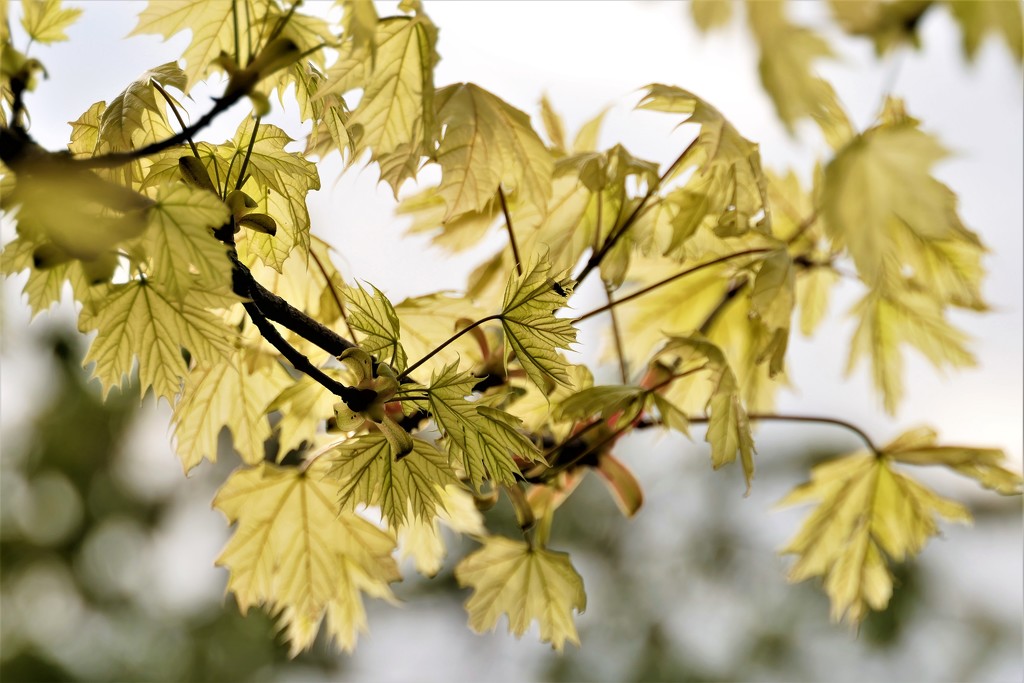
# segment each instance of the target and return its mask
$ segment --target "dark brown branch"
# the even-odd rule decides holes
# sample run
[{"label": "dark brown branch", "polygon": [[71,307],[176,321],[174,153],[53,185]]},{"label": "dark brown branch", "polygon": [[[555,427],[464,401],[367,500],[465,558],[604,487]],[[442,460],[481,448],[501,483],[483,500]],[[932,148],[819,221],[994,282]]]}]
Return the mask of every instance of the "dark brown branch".
[{"label": "dark brown branch", "polygon": [[265,317],[280,324],[334,356],[338,356],[355,345],[315,319],[293,306],[283,298],[267,289],[257,282],[246,266],[234,258],[233,288],[235,293],[254,302]]}]

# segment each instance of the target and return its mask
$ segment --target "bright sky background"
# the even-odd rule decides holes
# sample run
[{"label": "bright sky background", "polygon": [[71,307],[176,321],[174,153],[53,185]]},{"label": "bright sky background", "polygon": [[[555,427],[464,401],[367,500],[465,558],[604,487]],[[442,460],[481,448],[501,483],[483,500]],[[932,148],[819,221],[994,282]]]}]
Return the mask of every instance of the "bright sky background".
[{"label": "bright sky background", "polygon": [[[916,355],[909,358],[906,397],[896,418],[885,416],[863,364],[849,380],[842,379],[853,322],[844,315],[859,292],[846,284],[838,294],[825,330],[811,341],[793,337],[788,364],[794,389],[783,393],[778,411],[840,416],[860,425],[880,442],[923,422],[938,428],[943,441],[1004,447],[1015,461],[1021,462],[1024,382],[1022,295],[1024,151],[1021,71],[1000,43],[987,42],[973,65],[963,63],[957,29],[946,12],[931,12],[921,27],[923,49],[876,61],[869,44],[826,33],[840,51],[840,59],[820,69],[833,82],[859,128],[870,123],[887,88],[907,100],[908,110],[953,153],[936,171],[958,195],[963,222],[979,233],[991,250],[985,291],[994,311],[987,315],[957,314],[955,320],[971,331],[979,367],[943,377]],[[778,171],[790,166],[806,179],[824,146],[815,128],[805,124],[798,141],[787,137],[756,77],[756,53],[741,21],[708,38],[696,34],[683,3],[642,0],[591,2],[459,2],[426,0],[427,11],[441,29],[436,84],[473,80],[536,117],[543,92],[564,115],[569,133],[604,108],[611,107],[601,141],[606,147],[621,141],[635,155],[668,164],[687,142],[687,131],[672,132],[673,116],[631,111],[643,84],[662,81],[690,89],[719,108],[746,137],[760,143],[763,162]],[[421,238],[400,242],[406,221],[392,217],[393,202],[386,187],[376,187],[376,170],[354,168],[334,184],[341,170],[336,156],[320,167],[323,190],[310,198],[314,232],[343,251],[345,276],[373,282],[394,300],[432,290],[461,288],[472,261],[489,252],[499,241],[451,261]],[[32,55],[42,60],[50,75],[26,101],[32,116],[32,135],[51,150],[65,146],[71,122],[98,99],[110,99],[146,69],[176,57],[185,43],[182,34],[165,44],[152,35],[127,38],[143,3],[90,1],[81,20],[69,29],[70,43],[33,47]],[[17,335],[28,318],[16,280],[4,283],[2,422],[4,438],[17,440],[17,425],[31,397],[45,387],[45,365]],[[796,3],[795,11],[810,26],[827,32],[824,3]],[[791,430],[765,428],[760,453],[783,455]],[[148,440],[160,442],[159,455],[177,468],[166,442],[166,420],[155,420]],[[240,113],[230,114],[202,137],[216,142],[230,137]],[[206,110],[219,85],[194,91],[193,117]],[[1018,567],[1004,599],[1021,604]],[[955,484],[958,496],[986,496],[971,483]],[[307,8],[326,9],[326,3],[307,2]],[[10,223],[4,222],[4,240],[11,237]]]}]

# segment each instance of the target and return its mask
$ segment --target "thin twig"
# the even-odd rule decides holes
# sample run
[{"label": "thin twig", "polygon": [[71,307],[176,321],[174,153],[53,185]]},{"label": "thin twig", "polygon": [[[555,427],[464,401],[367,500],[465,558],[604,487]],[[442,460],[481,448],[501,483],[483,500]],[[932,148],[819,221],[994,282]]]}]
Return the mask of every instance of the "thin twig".
[{"label": "thin twig", "polygon": [[623,384],[628,382],[629,375],[627,362],[625,356],[620,327],[613,304],[612,290],[606,281],[604,285],[607,301],[610,307],[608,311],[610,317],[612,334],[619,365],[621,379]]},{"label": "thin twig", "polygon": [[[160,93],[167,103],[183,131],[187,127],[172,98],[155,79],[151,79],[151,83],[156,90]],[[195,158],[199,159],[200,157],[197,147],[190,135],[187,140]]]},{"label": "thin twig", "polygon": [[733,253],[683,270],[671,276],[606,305],[590,311],[570,321],[575,324],[611,309],[619,305],[633,300],[678,279],[706,268],[740,257],[777,251],[773,248],[756,248]]},{"label": "thin twig", "polygon": [[523,273],[523,269],[510,214],[507,203],[506,197],[499,183],[498,194],[502,211],[504,215],[506,225],[518,275],[522,277]]},{"label": "thin twig", "polygon": [[323,263],[314,251],[310,250],[309,254],[325,279],[329,291],[338,308],[340,316],[344,323],[350,338],[356,341],[356,337],[349,323],[346,311],[344,306]]},{"label": "thin twig", "polygon": [[690,152],[698,140],[694,139],[684,150],[668,167],[648,190],[637,205],[625,220],[615,229],[609,235],[599,250],[592,255],[576,279],[577,285],[583,281],[591,271],[597,267],[622,236],[629,230],[636,221],[651,197],[655,195],[663,183]]},{"label": "thin twig", "polygon": [[235,186],[235,190],[240,190],[245,181],[245,174],[254,146],[261,121],[262,116],[256,116],[253,130],[239,173]]},{"label": "thin twig", "polygon": [[495,314],[476,321],[454,334],[441,344],[414,363],[406,368],[397,378],[400,383],[406,379],[415,370],[428,360],[466,333],[476,328],[483,323],[495,320],[502,320],[502,314]]}]

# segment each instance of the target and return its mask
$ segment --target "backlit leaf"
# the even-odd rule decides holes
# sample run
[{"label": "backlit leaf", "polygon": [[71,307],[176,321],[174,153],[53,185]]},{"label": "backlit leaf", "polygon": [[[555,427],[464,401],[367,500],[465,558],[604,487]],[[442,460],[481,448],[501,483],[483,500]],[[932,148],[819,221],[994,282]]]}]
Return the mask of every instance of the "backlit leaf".
[{"label": "backlit leaf", "polygon": [[785,16],[784,3],[780,0],[751,0],[746,3],[749,21],[760,48],[759,72],[765,89],[771,97],[780,118],[792,135],[796,121],[804,117],[811,117],[821,128],[827,141],[834,149],[838,149],[853,136],[853,129],[830,83],[812,73],[812,62],[819,57],[831,57],[831,52],[826,41],[810,30],[790,23]]},{"label": "backlit leaf", "polygon": [[[81,8],[66,8],[60,0],[23,0],[21,23],[29,37],[36,42],[47,44],[68,40],[65,29],[75,22],[82,13]],[[6,15],[2,20],[6,23]]]},{"label": "backlit leaf", "polygon": [[582,579],[572,566],[568,554],[531,547],[528,543],[495,536],[485,538],[483,547],[462,560],[454,571],[460,586],[472,587],[475,593],[465,602],[471,628],[479,633],[495,629],[501,614],[508,615],[509,631],[520,637],[535,619],[539,623],[541,638],[560,652],[567,640],[579,646],[579,638],[573,620],[572,611],[585,611],[586,599]]},{"label": "backlit leaf", "polygon": [[446,219],[468,212],[482,212],[498,193],[499,185],[508,194],[518,194],[519,200],[531,204],[542,212],[552,191],[550,187],[553,165],[551,154],[532,127],[528,116],[491,93],[470,82],[443,87],[437,94],[438,122],[447,129],[437,151],[437,159],[442,171],[442,179],[437,191],[447,204]]},{"label": "backlit leaf", "polygon": [[[903,276],[902,267],[920,242],[953,240],[979,247],[978,238],[963,226],[957,214],[955,195],[931,174],[931,167],[947,154],[935,138],[919,129],[916,121],[905,116],[898,101],[890,101],[887,113],[894,112],[888,120],[858,136],[842,149],[826,167],[822,198],[826,229],[831,237],[848,248],[862,279],[872,287],[900,286]],[[932,280],[937,278],[924,271],[918,276]],[[952,261],[943,265],[955,268],[957,261]]]},{"label": "backlit leaf", "polygon": [[920,552],[930,537],[938,533],[937,517],[969,524],[972,515],[962,505],[940,497],[912,479],[895,471],[887,458],[861,453],[840,458],[814,467],[810,481],[794,489],[779,505],[791,505],[814,501],[819,502],[798,533],[781,552],[799,556],[789,573],[789,581],[797,582],[820,575],[832,603],[831,616],[836,621],[844,619],[856,625],[866,617],[869,609],[880,610],[886,607],[892,594],[893,580],[888,565],[904,561]]},{"label": "backlit leaf", "polygon": [[[241,25],[237,28],[241,35],[240,46],[255,45],[258,32],[258,24],[265,11],[265,5],[251,0],[211,2],[207,0],[186,0],[178,2],[159,2],[151,0],[140,14],[137,25],[129,35],[144,34],[158,34],[167,39],[184,30],[191,31],[191,39],[181,56],[186,64],[184,71],[187,78],[186,93],[199,81],[212,72],[221,70],[214,62],[222,52],[236,57],[239,64],[245,64],[252,55],[235,55],[235,15]],[[252,24],[246,29],[245,17],[250,17]]]},{"label": "backlit leaf", "polygon": [[1022,484],[1021,475],[1006,468],[1006,455],[1002,449],[937,445],[937,433],[929,427],[920,427],[904,433],[885,446],[882,450],[887,455],[900,462],[915,465],[943,465],[962,475],[973,478],[985,487],[1006,495],[1020,494]]},{"label": "backlit leaf", "polygon": [[401,342],[401,325],[394,307],[381,291],[371,285],[372,293],[358,287],[350,287],[345,289],[345,299],[348,309],[348,323],[352,329],[360,332],[359,345],[363,349],[380,360],[389,364],[397,372],[403,371],[409,362]]},{"label": "backlit leaf", "polygon": [[213,505],[238,527],[216,562],[230,571],[227,589],[233,592],[243,614],[253,605],[262,605],[278,617],[289,641],[291,657],[312,646],[321,622],[326,618],[326,634],[349,653],[354,649],[358,633],[367,629],[362,594],[393,600],[388,584],[401,579],[391,554],[396,544],[391,536],[351,512],[337,512],[336,485],[319,467],[282,469],[266,463],[234,472],[217,494]]},{"label": "backlit leaf", "polygon": [[267,416],[268,404],[293,381],[278,361],[272,357],[238,346],[227,360],[199,364],[189,372],[172,418],[177,452],[186,474],[204,458],[216,462],[218,438],[222,428],[227,427],[231,434],[234,448],[247,465],[258,465],[264,458],[264,443],[272,434]]},{"label": "backlit leaf", "polygon": [[554,312],[565,305],[573,283],[567,278],[556,281],[549,276],[550,265],[541,258],[524,269],[523,276],[513,274],[505,290],[501,318],[507,341],[506,360],[513,354],[535,384],[542,388],[546,379],[565,384],[570,380],[567,372],[568,364],[559,353],[557,349],[569,349],[576,338],[576,331],[567,319],[555,317]]},{"label": "backlit leaf", "polygon": [[227,207],[212,193],[183,184],[162,185],[157,189],[156,202],[148,213],[149,226],[140,240],[141,246],[153,261],[154,272],[160,279],[168,295],[181,299],[185,299],[191,289],[202,289],[216,291],[230,288],[232,265],[227,252],[227,247],[213,236],[212,230],[225,224],[230,217]]},{"label": "backlit leaf", "polygon": [[479,379],[468,373],[459,373],[457,365],[453,363],[434,375],[428,390],[429,409],[443,435],[452,458],[464,468],[472,484],[478,489],[487,478],[494,484],[515,485],[519,471],[516,458],[527,463],[542,460],[537,447],[524,435],[519,432],[520,424],[518,419],[502,411],[467,399]]},{"label": "backlit leaf", "polygon": [[332,464],[331,474],[340,482],[340,498],[342,509],[351,509],[357,504],[378,506],[392,528],[399,528],[412,519],[428,520],[433,518],[438,505],[443,503],[441,493],[447,485],[459,485],[444,454],[422,439],[414,438],[412,451],[398,459],[391,443],[381,432],[372,432],[345,440],[330,450],[329,457]]},{"label": "backlit leaf", "polygon": [[114,149],[127,149],[133,147],[133,142],[139,142],[138,136],[150,136],[164,131],[152,131],[153,115],[166,122],[165,101],[157,92],[152,83],[154,81],[165,87],[170,86],[184,91],[186,84],[186,75],[178,66],[176,62],[169,62],[147,71],[109,102],[102,113],[99,130],[99,139]]},{"label": "backlit leaf", "polygon": [[688,183],[701,183],[703,193],[709,197],[711,215],[717,217],[716,233],[723,236],[738,235],[752,228],[767,232],[770,220],[765,188],[766,182],[761,166],[758,146],[742,136],[717,109],[695,95],[678,87],[654,84],[646,87],[646,94],[636,107],[643,109],[685,114],[683,122],[700,124],[700,133],[665,180],[675,177],[688,168],[698,169]]},{"label": "backlit leaf", "polygon": [[142,397],[151,386],[155,394],[172,403],[188,370],[181,350],[186,349],[198,361],[215,362],[229,356],[232,350],[233,331],[204,306],[217,298],[225,308],[237,300],[232,296],[210,294],[198,299],[196,293],[182,301],[170,295],[154,280],[135,280],[127,283],[111,286],[108,295],[82,311],[79,321],[81,331],[99,330],[82,363],[86,366],[95,363],[92,373],[102,384],[105,397],[114,386],[121,386],[131,373],[134,361],[138,360],[139,387]]},{"label": "backlit leaf", "polygon": [[851,342],[847,372],[852,371],[862,356],[871,358],[873,382],[882,395],[886,410],[894,414],[903,394],[903,360],[901,347],[905,344],[912,345],[936,366],[968,367],[975,363],[974,357],[966,347],[967,337],[947,321],[940,306],[926,293],[915,291],[903,291],[886,296],[876,292],[868,293],[851,311],[860,321]]}]

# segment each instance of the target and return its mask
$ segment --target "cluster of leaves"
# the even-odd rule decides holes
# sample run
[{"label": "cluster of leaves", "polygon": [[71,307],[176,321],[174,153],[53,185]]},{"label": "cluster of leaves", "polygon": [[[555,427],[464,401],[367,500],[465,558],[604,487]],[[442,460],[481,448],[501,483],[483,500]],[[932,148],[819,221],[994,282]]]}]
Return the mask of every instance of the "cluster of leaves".
[{"label": "cluster of leaves", "polygon": [[[793,317],[809,335],[821,320],[842,262],[851,261],[864,290],[850,361],[867,354],[888,410],[900,403],[902,346],[913,345],[939,366],[971,363],[963,334],[946,319],[952,306],[981,310],[982,243],[958,218],[954,194],[930,173],[944,150],[893,98],[868,130],[856,134],[830,85],[810,73],[810,60],[828,52],[820,38],[787,22],[781,3],[749,3],[749,17],[764,52],[762,75],[787,125],[808,116],[820,125],[833,150],[807,188],[794,173],[775,174],[763,168],[758,149],[711,104],[681,87],[648,85],[637,107],[670,114],[694,130],[693,141],[664,169],[618,145],[599,150],[600,115],[570,139],[549,101],[541,101],[542,139],[526,114],[475,83],[435,86],[437,28],[414,0],[383,19],[366,0],[343,0],[340,26],[271,1],[149,3],[135,32],[192,36],[180,60],[147,71],[111,100],[98,102],[73,122],[68,152],[47,152],[28,135],[24,98],[42,64],[14,48],[5,22],[3,37],[3,209],[17,221],[17,237],[3,248],[3,273],[29,272],[24,293],[37,313],[59,300],[66,284],[81,307],[79,329],[96,333],[86,359],[105,394],[137,370],[140,388],[173,405],[174,442],[186,472],[217,453],[217,437],[226,427],[244,464],[225,482],[213,503],[238,527],[219,559],[242,611],[259,604],[278,616],[294,653],[310,646],[320,628],[349,651],[366,622],[362,595],[391,599],[399,546],[426,575],[437,573],[445,554],[439,522],[479,541],[481,547],[457,564],[456,578],[474,591],[466,604],[474,630],[490,630],[504,613],[517,636],[537,620],[541,637],[558,649],[578,639],[571,613],[585,609],[583,583],[566,554],[547,548],[552,519],[588,469],[600,473],[626,515],[638,511],[641,487],[612,451],[632,429],[663,428],[687,434],[691,423],[704,423],[715,469],[739,459],[749,489],[756,469],[752,422],[785,417],[769,412],[784,370]],[[786,551],[799,555],[791,578],[823,577],[836,617],[856,622],[887,603],[893,587],[888,565],[917,553],[937,530],[936,517],[965,521],[969,514],[896,469],[895,464],[944,465],[1001,493],[1018,493],[1021,478],[1003,467],[1000,450],[937,446],[932,431],[918,429],[887,445],[821,465],[787,501],[821,501]],[[508,244],[473,272],[465,295],[434,293],[393,304],[380,289],[349,284],[332,264],[328,245],[311,234],[305,196],[320,187],[316,165],[306,157],[338,153],[349,163],[369,158],[395,193],[427,163],[440,167],[440,183],[402,200],[398,210],[451,251],[475,246],[491,229],[507,231]],[[595,387],[591,371],[568,360],[580,320],[606,314],[622,383]],[[56,0],[25,1],[21,24],[34,43],[53,43],[79,15]],[[310,129],[304,152],[289,151],[285,131],[261,121],[275,93],[293,92],[298,119]],[[228,79],[212,110],[186,126],[181,101],[198,81],[221,72]],[[195,138],[211,120],[247,96],[254,109],[220,145]],[[490,534],[481,512],[505,494],[524,529],[521,541]],[[609,303],[574,318],[566,316],[575,286],[597,273]],[[725,21],[726,3],[694,3],[701,26]],[[881,8],[874,27],[893,21]]]}]

